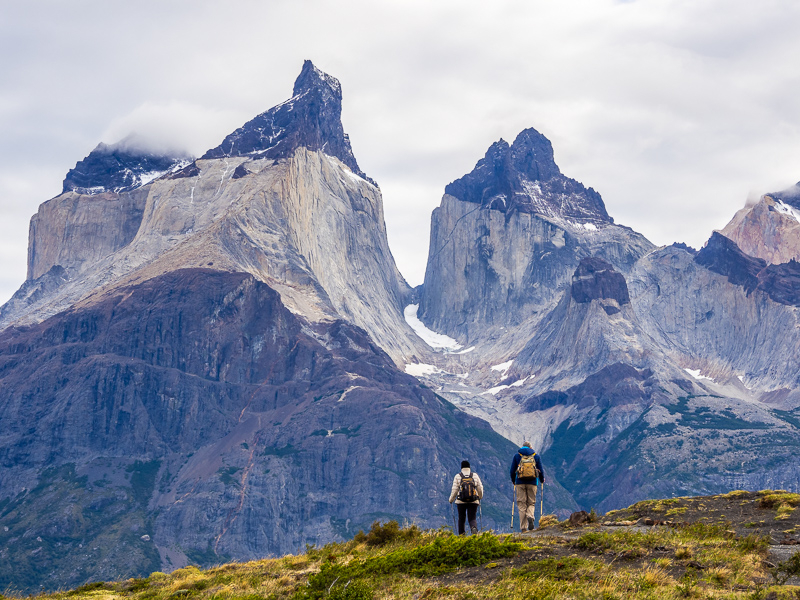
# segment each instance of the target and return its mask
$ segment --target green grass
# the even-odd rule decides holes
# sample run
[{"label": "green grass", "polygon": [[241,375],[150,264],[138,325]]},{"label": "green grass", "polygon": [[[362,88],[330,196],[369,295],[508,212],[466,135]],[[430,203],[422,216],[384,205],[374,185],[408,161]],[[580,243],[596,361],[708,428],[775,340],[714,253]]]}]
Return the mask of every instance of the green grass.
[{"label": "green grass", "polygon": [[541,560],[532,561],[523,567],[511,570],[511,576],[531,580],[551,579],[559,581],[573,581],[597,579],[598,575],[608,571],[607,566],[603,562],[576,557],[565,557],[563,558],[545,558]]},{"label": "green grass", "polygon": [[[329,597],[335,592],[337,597],[350,598],[350,594],[358,593],[358,598],[370,596],[370,583],[379,577],[406,575],[414,577],[430,577],[444,574],[460,568],[482,565],[496,559],[511,556],[522,550],[524,546],[508,537],[502,540],[488,532],[479,535],[466,537],[441,534],[429,542],[413,548],[399,547],[383,555],[370,557],[362,560],[353,560],[345,564],[337,564],[334,559],[323,562],[319,572],[310,576],[306,587],[299,590],[293,597],[297,600],[316,600]],[[357,585],[356,592],[350,591],[353,584]]]}]

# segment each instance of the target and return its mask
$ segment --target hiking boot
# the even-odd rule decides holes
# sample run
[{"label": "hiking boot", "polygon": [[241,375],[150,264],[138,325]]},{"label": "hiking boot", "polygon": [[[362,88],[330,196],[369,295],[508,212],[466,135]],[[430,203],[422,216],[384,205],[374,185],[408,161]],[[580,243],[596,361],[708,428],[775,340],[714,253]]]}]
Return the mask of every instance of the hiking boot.
[{"label": "hiking boot", "polygon": [[527,519],[528,525],[528,530],[533,531],[535,528],[535,520],[531,518],[529,518]]},{"label": "hiking boot", "polygon": [[478,528],[475,526],[471,526],[471,535],[472,533],[474,535],[478,533]]}]

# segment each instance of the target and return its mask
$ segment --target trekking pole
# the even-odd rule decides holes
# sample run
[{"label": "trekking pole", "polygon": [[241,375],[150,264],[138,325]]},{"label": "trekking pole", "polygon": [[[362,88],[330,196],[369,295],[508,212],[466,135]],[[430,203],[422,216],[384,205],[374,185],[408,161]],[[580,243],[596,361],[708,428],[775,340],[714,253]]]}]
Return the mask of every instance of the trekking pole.
[{"label": "trekking pole", "polygon": [[482,505],[479,504],[480,523],[480,531],[483,532],[482,512]]},{"label": "trekking pole", "polygon": [[543,512],[543,501],[544,489],[545,485],[543,480],[542,482],[542,486],[540,502],[540,522],[544,513]]},{"label": "trekking pole", "polygon": [[451,513],[453,521],[453,531],[454,535],[457,535],[456,528],[455,512],[453,503],[451,503]]},{"label": "trekking pole", "polygon": [[516,484],[513,484],[512,506],[511,522],[510,529],[513,533],[513,522],[516,496]]}]

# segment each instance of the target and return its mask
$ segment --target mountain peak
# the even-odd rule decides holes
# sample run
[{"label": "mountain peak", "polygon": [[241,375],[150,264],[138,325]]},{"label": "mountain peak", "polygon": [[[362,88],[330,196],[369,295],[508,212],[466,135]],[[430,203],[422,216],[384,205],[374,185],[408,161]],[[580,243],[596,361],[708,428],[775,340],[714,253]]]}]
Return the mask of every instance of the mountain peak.
[{"label": "mountain peak", "polygon": [[311,60],[305,60],[300,73],[295,82],[293,90],[293,97],[297,97],[306,92],[317,89],[330,92],[341,101],[342,98],[341,85],[338,79],[320,70],[313,64]]},{"label": "mountain peak", "polygon": [[745,254],[763,259],[772,264],[785,263],[793,259],[800,259],[800,185],[794,185],[788,189],[763,195],[755,204],[749,204],[737,212],[728,224],[721,230],[721,234],[733,241]]},{"label": "mountain peak", "polygon": [[227,136],[219,146],[208,151],[202,158],[207,159],[250,155],[260,158],[282,159],[291,156],[297,148],[302,147],[338,158],[356,174],[373,183],[360,169],[353,154],[348,135],[344,131],[341,121],[342,103],[342,91],[338,79],[319,70],[310,60],[306,60],[294,85],[292,98],[255,117]]},{"label": "mountain peak", "polygon": [[82,160],[78,162],[74,168],[69,170],[64,180],[62,193],[73,191],[80,194],[91,195],[108,191],[117,192],[127,191],[145,184],[175,167],[186,163],[189,157],[176,152],[163,152],[147,149],[144,141],[135,134],[131,134],[119,142],[109,145],[101,142]]},{"label": "mountain peak", "polygon": [[528,128],[519,133],[511,145],[501,138],[490,146],[485,155],[476,165],[472,172],[446,186],[445,193],[466,202],[480,204],[486,208],[507,212],[514,211],[538,214],[551,218],[576,220],[580,223],[614,223],[606,211],[601,196],[591,188],[587,188],[577,181],[564,176],[555,162],[552,144],[546,137],[533,128]]},{"label": "mountain peak", "polygon": [[511,147],[512,156],[515,166],[520,173],[524,173],[533,181],[548,181],[562,174],[554,159],[554,152],[551,142],[543,135],[533,128],[528,128],[519,133]]}]

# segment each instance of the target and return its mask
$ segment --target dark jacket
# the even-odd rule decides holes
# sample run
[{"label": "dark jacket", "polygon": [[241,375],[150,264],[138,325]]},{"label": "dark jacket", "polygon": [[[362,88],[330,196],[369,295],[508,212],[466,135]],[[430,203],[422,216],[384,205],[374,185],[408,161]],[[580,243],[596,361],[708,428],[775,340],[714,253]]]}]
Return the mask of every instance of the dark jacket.
[{"label": "dark jacket", "polygon": [[[521,447],[516,454],[515,454],[511,464],[510,473],[511,481],[516,484],[537,484],[537,478],[517,478],[517,469],[522,455],[528,456],[535,454],[533,450],[527,447]],[[545,482],[545,478],[540,458],[537,453],[534,458],[537,469],[540,474],[539,480],[543,483]]]}]

